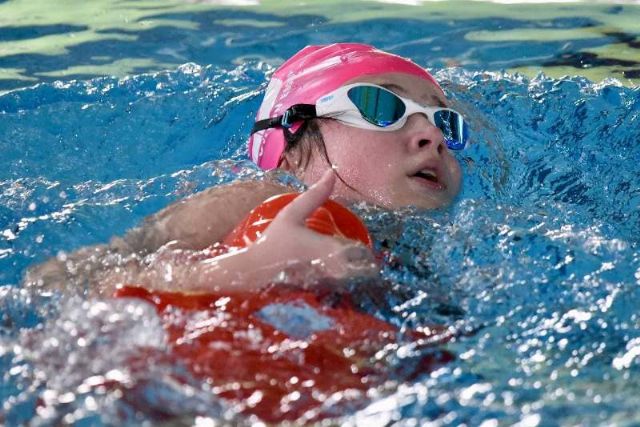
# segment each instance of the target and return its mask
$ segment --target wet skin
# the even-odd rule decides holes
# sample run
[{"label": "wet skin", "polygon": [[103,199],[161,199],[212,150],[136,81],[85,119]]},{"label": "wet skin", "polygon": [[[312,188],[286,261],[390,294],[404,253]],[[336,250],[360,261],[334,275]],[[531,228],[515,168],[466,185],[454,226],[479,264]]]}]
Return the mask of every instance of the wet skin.
[{"label": "wet skin", "polygon": [[[433,209],[449,205],[459,192],[461,184],[461,170],[458,162],[444,142],[442,132],[422,114],[417,113],[410,116],[400,130],[386,132],[361,129],[343,124],[336,120],[326,119],[318,120],[330,161],[340,176],[349,186],[338,180],[331,196],[346,202],[365,201],[389,208],[412,206],[427,209]],[[386,87],[404,98],[409,98],[421,105],[436,106],[448,106],[447,101],[443,93],[432,83],[412,75],[397,73],[387,73],[373,76],[364,76],[345,83],[368,82]],[[329,166],[323,157],[315,155],[311,160],[307,168],[299,174],[307,184],[315,183]]]}]

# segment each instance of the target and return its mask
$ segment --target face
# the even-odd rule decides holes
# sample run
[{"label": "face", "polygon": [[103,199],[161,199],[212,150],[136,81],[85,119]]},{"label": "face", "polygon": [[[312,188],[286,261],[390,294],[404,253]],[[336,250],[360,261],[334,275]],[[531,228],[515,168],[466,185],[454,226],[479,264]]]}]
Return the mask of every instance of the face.
[{"label": "face", "polygon": [[[442,132],[437,128],[422,114],[417,113],[410,116],[402,129],[387,132],[361,129],[345,125],[335,120],[325,119],[319,121],[329,160],[347,185],[337,179],[333,197],[348,202],[365,201],[389,208],[409,206],[431,209],[445,206],[451,203],[459,191],[461,183],[461,172],[459,164],[445,144]],[[412,75],[396,73],[389,73],[373,76],[364,76],[346,83],[367,82],[382,86],[405,98],[411,99],[421,105],[446,106],[447,102],[443,94],[431,83]],[[305,183],[312,184],[330,167],[322,156],[314,155],[306,169],[299,174]]]}]

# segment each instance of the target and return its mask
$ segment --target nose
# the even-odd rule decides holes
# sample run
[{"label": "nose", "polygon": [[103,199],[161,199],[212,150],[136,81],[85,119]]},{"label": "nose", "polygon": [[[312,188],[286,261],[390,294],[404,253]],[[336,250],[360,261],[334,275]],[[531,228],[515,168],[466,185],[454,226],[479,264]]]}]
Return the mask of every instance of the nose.
[{"label": "nose", "polygon": [[405,127],[409,133],[409,144],[411,150],[421,150],[430,149],[435,151],[438,155],[442,155],[446,152],[447,148],[444,141],[444,137],[442,131],[429,121],[425,115],[420,113],[415,113],[408,118]]}]

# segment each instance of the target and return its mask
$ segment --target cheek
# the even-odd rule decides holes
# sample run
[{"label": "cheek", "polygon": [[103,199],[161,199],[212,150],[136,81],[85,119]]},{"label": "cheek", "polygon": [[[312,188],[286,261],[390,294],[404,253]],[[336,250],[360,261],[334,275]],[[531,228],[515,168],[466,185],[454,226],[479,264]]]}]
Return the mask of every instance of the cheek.
[{"label": "cheek", "polygon": [[336,162],[339,166],[339,174],[351,188],[347,187],[342,183],[338,182],[337,194],[353,201],[364,201],[382,206],[392,206],[395,195],[400,187],[397,183],[396,172],[399,166],[395,165],[389,155],[378,150],[368,148],[363,150],[359,150],[346,154],[340,158],[341,162]]},{"label": "cheek", "polygon": [[342,177],[351,185],[357,188],[362,189],[358,184],[363,183],[370,187],[383,182],[393,168],[393,161],[387,148],[389,141],[379,141],[375,136],[371,137],[367,134],[347,132],[331,140],[336,144],[326,145],[331,161],[337,166]]}]

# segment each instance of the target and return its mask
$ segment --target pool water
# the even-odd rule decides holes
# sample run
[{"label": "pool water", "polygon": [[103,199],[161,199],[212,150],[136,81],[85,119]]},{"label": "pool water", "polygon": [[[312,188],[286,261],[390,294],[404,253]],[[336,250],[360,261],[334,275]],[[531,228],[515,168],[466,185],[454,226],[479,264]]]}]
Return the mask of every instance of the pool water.
[{"label": "pool water", "polygon": [[[184,367],[170,358],[165,333],[152,307],[137,300],[89,299],[75,292],[39,293],[19,285],[26,266],[83,246],[105,242],[171,202],[216,184],[264,177],[244,156],[244,142],[269,75],[277,64],[306,44],[346,40],[368,42],[409,57],[432,69],[455,105],[467,115],[475,133],[470,147],[458,155],[464,171],[464,188],[454,207],[434,213],[408,209],[392,212],[356,205],[380,248],[387,248],[382,294],[354,284],[353,295],[362,309],[408,331],[435,324],[449,325],[454,338],[435,349],[454,354],[454,361],[411,379],[391,375],[389,383],[374,387],[358,405],[350,405],[349,396],[333,396],[328,424],[361,425],[635,425],[639,423],[640,320],[636,309],[640,303],[640,190],[635,182],[640,171],[640,90],[637,84],[637,22],[640,6],[628,4],[497,5],[478,2],[451,4],[415,2],[415,6],[383,3],[326,4],[297,9],[268,2],[251,6],[219,6],[215,2],[161,3],[144,2],[96,3],[83,7],[67,1],[59,12],[41,2],[0,1],[0,15],[13,23],[0,29],[0,143],[0,225],[0,420],[7,425],[131,425],[167,423],[204,425],[259,423],[211,392],[211,384],[185,375]],[[387,355],[389,365],[403,366],[429,349],[416,349],[400,339]],[[130,360],[143,347],[154,362],[131,370]],[[106,379],[126,385],[112,390],[90,386]],[[29,11],[52,9],[48,19]]]}]

